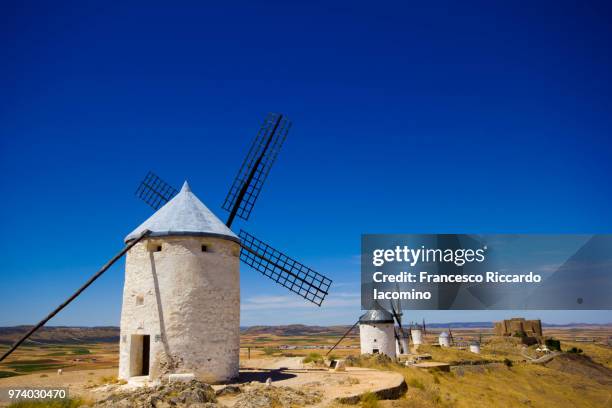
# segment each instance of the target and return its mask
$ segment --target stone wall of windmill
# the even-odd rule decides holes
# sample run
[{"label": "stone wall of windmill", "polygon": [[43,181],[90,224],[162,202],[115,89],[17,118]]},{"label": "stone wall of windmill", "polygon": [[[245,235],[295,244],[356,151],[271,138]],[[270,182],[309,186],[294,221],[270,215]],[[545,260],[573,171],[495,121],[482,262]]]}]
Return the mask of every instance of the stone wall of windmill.
[{"label": "stone wall of windmill", "polygon": [[238,376],[240,302],[238,243],[229,240],[205,237],[160,237],[149,239],[138,244],[127,253],[126,269],[121,326],[120,363],[119,377],[125,379],[142,374],[142,340],[145,335],[149,336],[150,344],[148,375],[153,379],[172,373],[190,373],[203,381],[214,382],[228,381]]},{"label": "stone wall of windmill", "polygon": [[394,325],[391,323],[383,323],[381,324],[359,324],[360,332],[361,354],[384,354],[393,359],[396,359],[396,343],[394,333]]},{"label": "stone wall of windmill", "polygon": [[360,340],[361,354],[384,354],[392,359],[396,358],[395,322],[391,313],[381,309],[374,309],[368,311],[360,317],[359,322]]}]

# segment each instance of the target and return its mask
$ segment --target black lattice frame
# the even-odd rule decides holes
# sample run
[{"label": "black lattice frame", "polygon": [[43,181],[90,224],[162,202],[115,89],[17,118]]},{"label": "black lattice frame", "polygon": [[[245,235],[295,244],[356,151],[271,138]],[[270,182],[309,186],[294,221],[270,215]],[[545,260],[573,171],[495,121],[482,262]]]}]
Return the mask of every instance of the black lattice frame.
[{"label": "black lattice frame", "polygon": [[149,172],[139,186],[135,194],[151,207],[156,210],[162,206],[175,196],[179,192],[173,187],[165,182],[152,172]]},{"label": "black lattice frame", "polygon": [[[236,202],[245,183],[250,182],[237,210],[236,215],[244,220],[248,219],[265,181],[291,126],[291,122],[282,115],[275,113],[269,113],[255,138],[247,155],[241,166],[239,171],[226,197],[222,208],[231,212]],[[249,177],[254,166],[258,166],[257,167],[250,181]]]},{"label": "black lattice frame", "polygon": [[332,282],[330,279],[309,268],[266,244],[252,235],[241,229],[240,234],[242,249],[240,257],[241,261],[250,266],[262,274],[316,305],[320,306],[324,299]]}]

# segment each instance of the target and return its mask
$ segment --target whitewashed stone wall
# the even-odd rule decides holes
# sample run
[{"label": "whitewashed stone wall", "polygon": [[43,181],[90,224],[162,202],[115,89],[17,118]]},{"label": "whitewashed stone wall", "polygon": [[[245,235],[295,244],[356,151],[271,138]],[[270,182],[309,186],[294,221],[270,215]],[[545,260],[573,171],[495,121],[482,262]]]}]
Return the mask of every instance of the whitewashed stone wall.
[{"label": "whitewashed stone wall", "polygon": [[[134,335],[150,335],[150,378],[158,378],[171,373],[193,373],[199,379],[206,382],[226,382],[238,376],[239,370],[240,306],[239,245],[235,242],[219,238],[177,236],[145,239],[127,253],[121,324],[119,378],[127,379],[139,372],[138,344]],[[163,249],[159,252],[153,252],[160,244]],[[202,252],[202,245],[207,245],[207,252]]]},{"label": "whitewashed stone wall", "polygon": [[359,324],[360,334],[361,354],[372,354],[374,349],[378,349],[380,354],[385,354],[394,360],[396,357],[396,344],[394,332],[394,325],[391,323],[382,323],[380,324]]}]

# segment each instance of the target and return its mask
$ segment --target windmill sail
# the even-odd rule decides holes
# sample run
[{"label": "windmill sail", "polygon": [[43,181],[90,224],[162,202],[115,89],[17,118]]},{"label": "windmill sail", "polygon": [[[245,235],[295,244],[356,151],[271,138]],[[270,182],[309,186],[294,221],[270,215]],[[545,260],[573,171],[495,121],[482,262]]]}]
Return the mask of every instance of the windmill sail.
[{"label": "windmill sail", "polygon": [[236,215],[247,221],[265,181],[291,126],[291,122],[281,114],[271,112],[266,118],[263,125],[256,136],[246,157],[226,197],[222,208],[230,212],[226,225],[230,227]]},{"label": "windmill sail", "polygon": [[146,176],[139,186],[136,191],[136,195],[155,210],[157,210],[165,204],[177,194],[179,191],[164,181],[152,172],[150,171]]},{"label": "windmill sail", "polygon": [[404,346],[403,342],[405,338],[405,336],[401,321],[402,312],[401,311],[401,306],[399,302],[396,307],[391,300],[390,306],[391,304],[392,314],[398,326],[397,329],[394,326],[394,332],[400,354],[403,354],[407,352],[407,350],[404,350]]},{"label": "windmill sail", "polygon": [[319,306],[321,305],[325,297],[332,282],[330,279],[322,275],[275,249],[243,230],[239,233],[242,249],[240,258],[243,262],[259,272],[307,300]]}]

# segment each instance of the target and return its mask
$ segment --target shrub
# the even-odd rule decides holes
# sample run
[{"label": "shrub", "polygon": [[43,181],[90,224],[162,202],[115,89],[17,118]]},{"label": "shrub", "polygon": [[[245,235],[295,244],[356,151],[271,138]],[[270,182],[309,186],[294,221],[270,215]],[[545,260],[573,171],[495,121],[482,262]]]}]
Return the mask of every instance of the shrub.
[{"label": "shrub", "polygon": [[549,350],[553,351],[551,350],[561,351],[560,341],[553,338],[549,338],[545,340],[545,344]]},{"label": "shrub", "polygon": [[303,363],[313,363],[317,364],[319,363],[323,363],[323,357],[319,354],[314,352],[309,354],[303,359]]},{"label": "shrub", "polygon": [[102,384],[125,384],[128,382],[127,381],[120,379],[116,376],[105,376],[100,379],[100,380]]},{"label": "shrub", "polygon": [[376,408],[379,406],[378,403],[378,398],[375,393],[369,392],[363,394],[360,399],[362,408]]},{"label": "shrub", "polygon": [[264,354],[269,355],[275,354],[275,353],[279,352],[279,349],[274,347],[264,347],[263,350]]},{"label": "shrub", "polygon": [[571,353],[576,353],[576,354],[584,352],[583,351],[583,350],[579,348],[573,347],[566,352]]},{"label": "shrub", "polygon": [[511,360],[507,358],[505,358],[504,361],[503,361],[505,365],[509,368],[513,366],[513,364],[512,360]]}]

